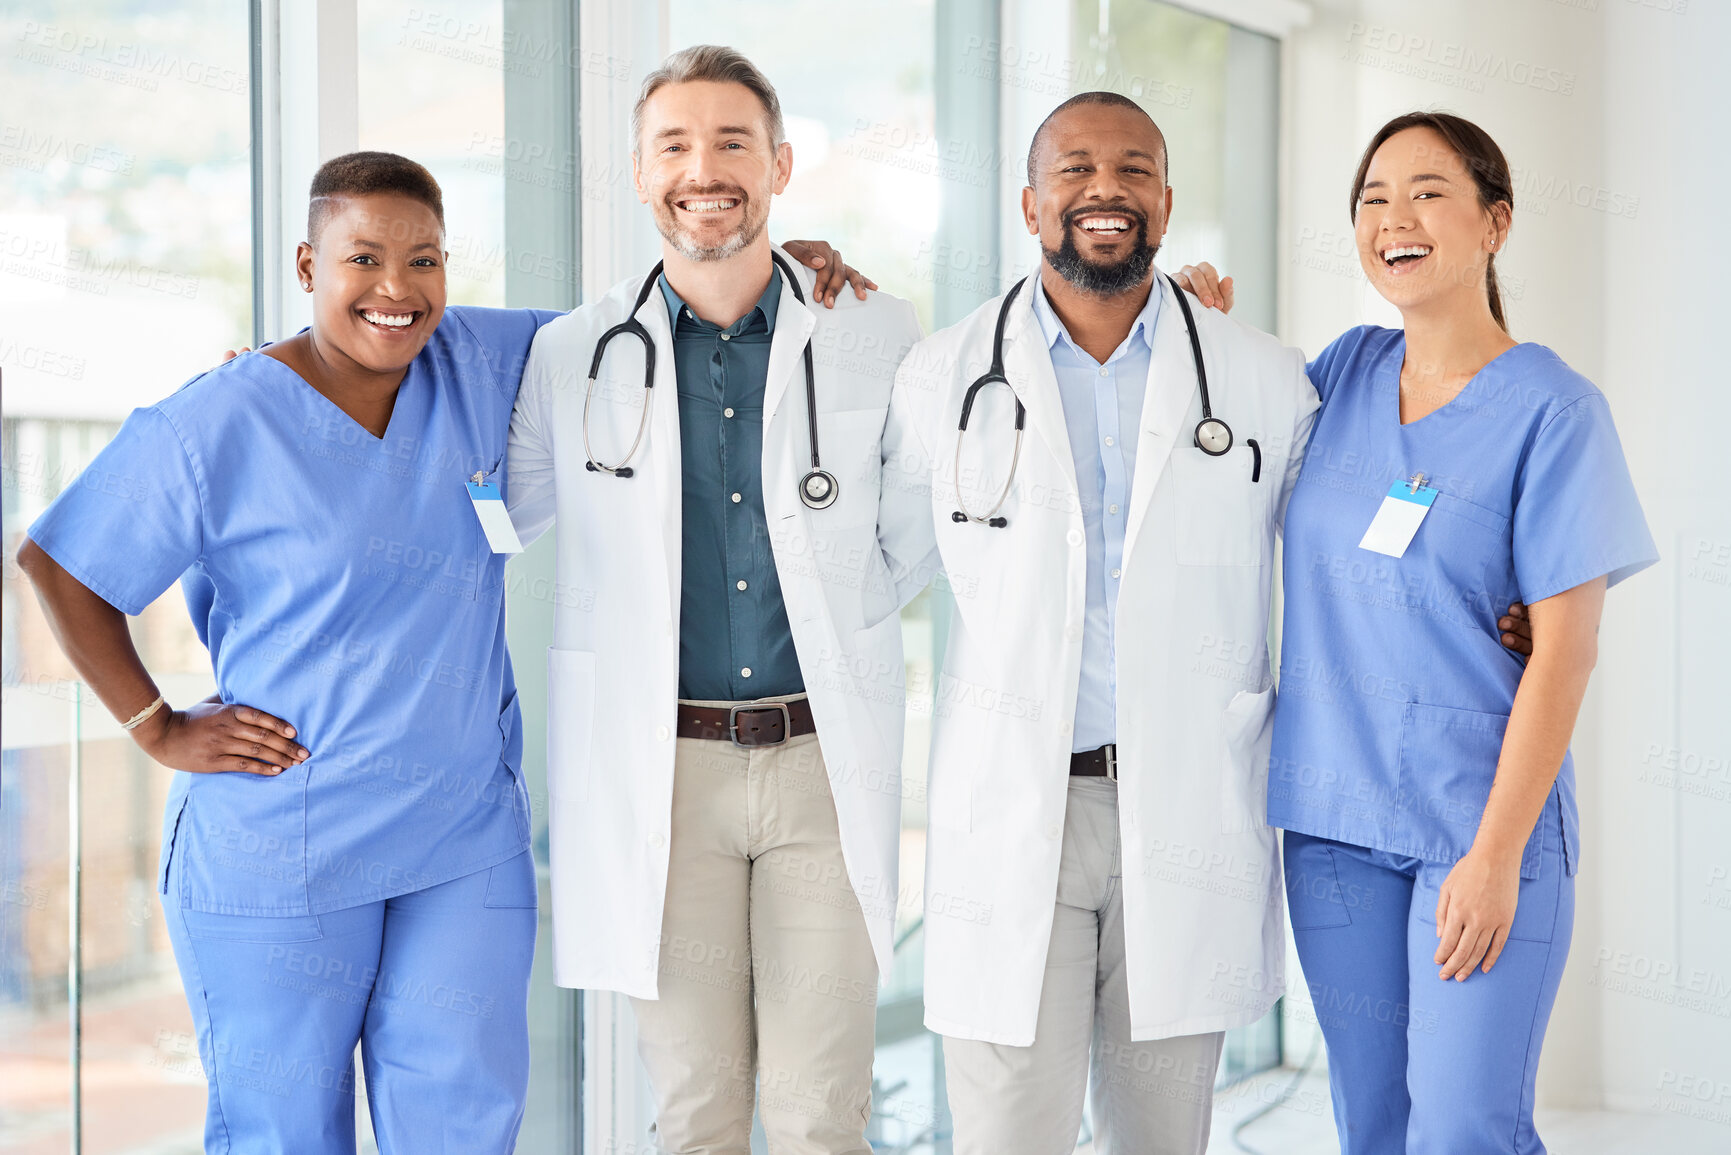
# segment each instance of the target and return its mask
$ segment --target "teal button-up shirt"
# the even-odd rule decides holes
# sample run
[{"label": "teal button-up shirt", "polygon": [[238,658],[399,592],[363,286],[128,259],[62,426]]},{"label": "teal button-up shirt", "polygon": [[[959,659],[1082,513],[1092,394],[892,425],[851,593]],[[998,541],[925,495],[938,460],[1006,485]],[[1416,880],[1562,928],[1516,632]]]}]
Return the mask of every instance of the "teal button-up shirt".
[{"label": "teal button-up shirt", "polygon": [[672,322],[683,462],[682,576],[679,693],[683,699],[737,701],[803,692],[804,687],[769,539],[762,492],[763,405],[772,337],[781,291],[780,275],[773,275],[755,307],[726,329],[696,317],[663,276],[659,281]]}]

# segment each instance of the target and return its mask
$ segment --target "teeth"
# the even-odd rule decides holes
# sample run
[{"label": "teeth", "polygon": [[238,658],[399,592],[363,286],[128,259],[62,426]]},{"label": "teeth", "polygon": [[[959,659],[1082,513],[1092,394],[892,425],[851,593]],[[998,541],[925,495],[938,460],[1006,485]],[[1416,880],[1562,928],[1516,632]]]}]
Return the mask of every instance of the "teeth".
[{"label": "teeth", "polygon": [[1390,261],[1400,257],[1422,257],[1428,255],[1432,250],[1426,246],[1409,246],[1388,249],[1383,254],[1383,260]]},{"label": "teeth", "polygon": [[413,314],[389,314],[370,310],[363,312],[363,317],[371,323],[387,327],[406,327],[413,323],[414,318]]},{"label": "teeth", "polygon": [[738,202],[732,199],[719,199],[715,200],[696,200],[684,202],[682,206],[687,212],[707,212],[720,211],[734,207]]},{"label": "teeth", "polygon": [[1131,226],[1129,221],[1124,218],[1089,218],[1079,222],[1081,228],[1092,231],[1111,230],[1128,230]]}]

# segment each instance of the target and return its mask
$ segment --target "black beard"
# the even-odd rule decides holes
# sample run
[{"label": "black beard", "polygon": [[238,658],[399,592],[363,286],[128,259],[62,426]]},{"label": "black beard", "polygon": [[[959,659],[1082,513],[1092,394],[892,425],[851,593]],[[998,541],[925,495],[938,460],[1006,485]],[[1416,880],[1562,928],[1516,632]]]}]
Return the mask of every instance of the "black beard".
[{"label": "black beard", "polygon": [[1120,295],[1142,284],[1151,269],[1160,245],[1147,243],[1147,217],[1137,211],[1120,209],[1114,211],[1136,221],[1135,241],[1130,251],[1118,262],[1101,265],[1084,257],[1076,246],[1072,217],[1100,213],[1098,208],[1074,210],[1064,216],[1064,243],[1056,250],[1041,246],[1045,260],[1063,279],[1079,292],[1104,297]]}]

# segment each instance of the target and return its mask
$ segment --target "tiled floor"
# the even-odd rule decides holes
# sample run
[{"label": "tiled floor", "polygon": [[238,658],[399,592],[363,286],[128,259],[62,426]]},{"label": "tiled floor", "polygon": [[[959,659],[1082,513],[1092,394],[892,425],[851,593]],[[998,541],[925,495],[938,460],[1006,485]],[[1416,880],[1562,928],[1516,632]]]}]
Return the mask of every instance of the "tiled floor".
[{"label": "tiled floor", "polygon": [[[1274,1102],[1293,1084],[1293,1071],[1282,1070],[1259,1076],[1218,1095],[1208,1155],[1338,1155],[1326,1072],[1314,1072],[1298,1082],[1289,1099],[1246,1127],[1236,1141],[1232,1132],[1239,1121]],[[1731,1125],[1677,1115],[1541,1110],[1536,1117],[1537,1128],[1552,1155],[1724,1155],[1731,1150]]]}]

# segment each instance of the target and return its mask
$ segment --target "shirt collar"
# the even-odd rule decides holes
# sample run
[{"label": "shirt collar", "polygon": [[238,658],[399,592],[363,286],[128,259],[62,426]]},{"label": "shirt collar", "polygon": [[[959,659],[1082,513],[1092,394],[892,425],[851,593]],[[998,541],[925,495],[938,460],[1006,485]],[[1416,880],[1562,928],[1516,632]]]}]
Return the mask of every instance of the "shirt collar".
[{"label": "shirt collar", "polygon": [[773,334],[781,291],[781,276],[778,270],[772,268],[772,276],[755,306],[732,325],[723,329],[701,320],[691,313],[683,299],[672,288],[664,273],[658,279],[658,285],[664,296],[675,334],[684,326],[695,325],[735,336],[753,327],[761,316],[764,331]]},{"label": "shirt collar", "polygon": [[[1033,309],[1049,349],[1054,349],[1060,340],[1078,354],[1087,355],[1074,341],[1051,305],[1037,273],[1034,277],[1034,291]],[[1139,313],[1126,340],[1111,356],[1116,358],[1133,342],[1139,339],[1151,352],[1153,336],[1161,305],[1163,275],[1156,271],[1147,302]]]}]

